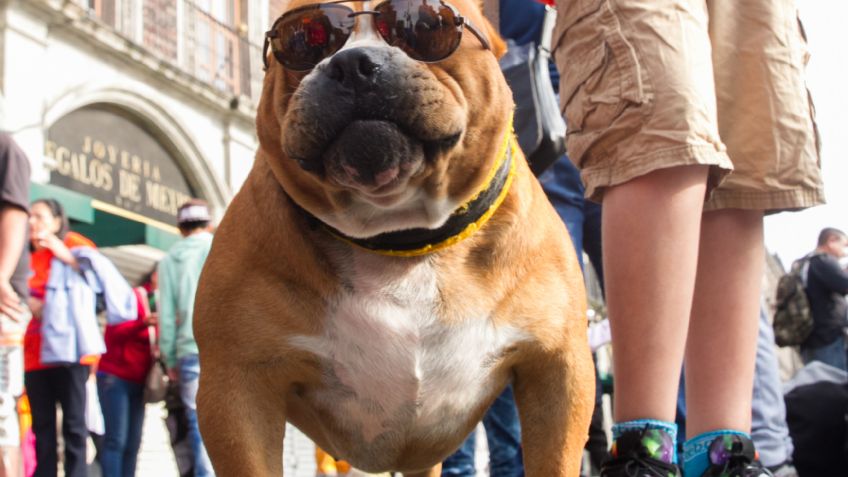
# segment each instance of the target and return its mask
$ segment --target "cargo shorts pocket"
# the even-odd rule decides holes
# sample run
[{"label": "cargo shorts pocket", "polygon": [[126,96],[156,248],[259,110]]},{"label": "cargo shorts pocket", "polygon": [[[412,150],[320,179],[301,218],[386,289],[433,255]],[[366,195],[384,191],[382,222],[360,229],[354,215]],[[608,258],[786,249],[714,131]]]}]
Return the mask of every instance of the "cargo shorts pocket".
[{"label": "cargo shorts pocket", "polygon": [[[816,156],[816,164],[819,169],[821,168],[821,137],[819,128],[816,119],[816,111],[812,95],[805,83],[805,89],[807,94],[807,98],[809,106],[809,114],[812,125],[815,144]],[[804,26],[799,13],[796,14],[797,27],[800,44],[800,48],[802,52],[802,63],[805,68],[810,60],[810,55],[808,47],[808,40]]]},{"label": "cargo shorts pocket", "polygon": [[562,78],[560,92],[569,134],[599,132],[609,126],[628,109],[638,109],[639,116],[648,114],[651,95],[645,72],[640,64],[637,51],[625,35],[619,18],[609,0],[591,0],[583,4],[580,13],[566,19],[567,24],[561,27],[556,55],[558,65],[567,65]]}]

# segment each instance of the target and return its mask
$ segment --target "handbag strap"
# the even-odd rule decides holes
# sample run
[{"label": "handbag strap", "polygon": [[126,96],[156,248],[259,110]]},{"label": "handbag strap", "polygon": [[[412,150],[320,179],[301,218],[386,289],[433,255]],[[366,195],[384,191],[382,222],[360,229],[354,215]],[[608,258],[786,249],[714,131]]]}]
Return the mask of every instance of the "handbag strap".
[{"label": "handbag strap", "polygon": [[158,359],[160,355],[157,339],[157,331],[155,325],[148,325],[148,333],[150,344],[150,350],[152,355],[154,359]]},{"label": "handbag strap", "polygon": [[544,18],[540,41],[540,47],[541,53],[549,57],[551,56],[552,46],[552,38],[553,32],[556,22],[557,12],[555,8],[546,5]]}]

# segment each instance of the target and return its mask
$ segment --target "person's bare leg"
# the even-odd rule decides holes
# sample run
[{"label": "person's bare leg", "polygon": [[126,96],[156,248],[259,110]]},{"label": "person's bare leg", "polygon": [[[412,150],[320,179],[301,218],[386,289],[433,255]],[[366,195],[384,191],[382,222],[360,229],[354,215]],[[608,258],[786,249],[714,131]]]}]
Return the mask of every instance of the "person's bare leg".
[{"label": "person's bare leg", "polygon": [[716,429],[728,429],[750,432],[752,391],[764,257],[763,236],[763,211],[729,209],[705,213],[703,217],[697,280],[685,359],[686,365],[687,435],[691,437]]},{"label": "person's bare leg", "polygon": [[602,225],[603,253],[607,298],[613,341],[613,359],[615,383],[614,410],[616,422],[647,418],[674,421],[676,398],[695,281],[701,216],[706,187],[707,168],[703,166],[685,166],[656,171],[609,189],[604,196]]},{"label": "person's bare leg", "polygon": [[2,446],[0,449],[0,477],[19,477],[21,474],[20,466],[21,458],[21,451],[20,447],[12,446]]}]

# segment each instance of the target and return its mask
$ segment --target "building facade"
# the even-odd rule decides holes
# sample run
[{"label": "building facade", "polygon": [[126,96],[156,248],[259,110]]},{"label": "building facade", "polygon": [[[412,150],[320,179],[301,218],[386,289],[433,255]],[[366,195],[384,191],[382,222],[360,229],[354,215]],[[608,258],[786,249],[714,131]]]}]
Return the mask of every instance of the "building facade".
[{"label": "building facade", "polygon": [[56,197],[67,207],[75,229],[92,237],[133,281],[138,279],[178,237],[175,222],[176,207],[189,196],[207,200],[219,218],[251,168],[257,146],[254,123],[256,106],[262,85],[262,38],[283,7],[283,0],[0,0],[0,91],[4,100],[3,129],[10,131],[32,161],[33,197]]}]

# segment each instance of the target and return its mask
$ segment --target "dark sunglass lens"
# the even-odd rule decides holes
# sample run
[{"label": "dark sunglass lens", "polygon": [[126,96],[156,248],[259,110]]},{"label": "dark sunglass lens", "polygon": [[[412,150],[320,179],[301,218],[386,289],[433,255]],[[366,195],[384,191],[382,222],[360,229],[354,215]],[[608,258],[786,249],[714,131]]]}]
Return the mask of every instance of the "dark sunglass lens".
[{"label": "dark sunglass lens", "polygon": [[324,59],[338,51],[349,37],[355,21],[350,15],[353,10],[341,5],[321,5],[293,11],[284,15],[275,28],[276,35],[271,42],[275,57],[288,69],[296,71],[307,71]]},{"label": "dark sunglass lens", "polygon": [[420,61],[433,62],[446,58],[456,50],[460,43],[462,35],[462,28],[453,10],[438,0],[389,0],[377,6],[376,10],[379,14],[374,20],[379,32],[386,42],[401,49],[412,58]]}]

